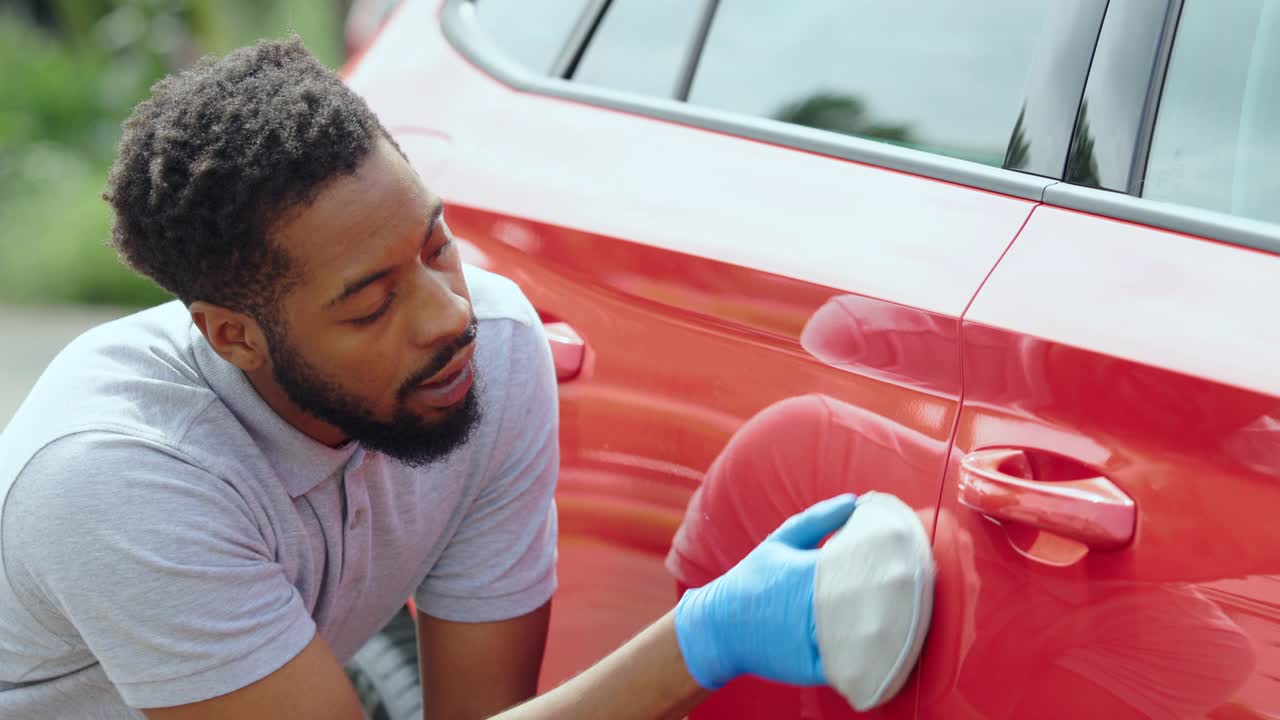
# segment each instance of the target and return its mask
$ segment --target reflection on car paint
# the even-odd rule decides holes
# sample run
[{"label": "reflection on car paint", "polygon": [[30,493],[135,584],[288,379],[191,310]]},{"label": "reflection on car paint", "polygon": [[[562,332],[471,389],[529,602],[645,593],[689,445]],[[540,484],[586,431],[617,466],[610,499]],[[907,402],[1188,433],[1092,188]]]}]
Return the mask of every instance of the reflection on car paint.
[{"label": "reflection on car paint", "polygon": [[[1275,425],[1266,421],[1277,404],[1275,398],[1013,332],[969,323],[964,326],[965,399],[936,532],[935,548],[939,562],[938,607],[923,669],[921,716],[928,718],[974,717],[1253,718],[1278,711],[1280,654],[1274,644],[1280,613],[1274,508],[1280,503],[1280,479],[1258,453],[1280,442]],[[1036,562],[1015,546],[1027,528],[1001,525],[958,505],[955,494],[957,456],[991,445],[1051,449],[1085,463],[1120,486],[1137,503],[1139,528],[1131,547],[1115,552],[1090,552],[1063,568]]]},{"label": "reflection on car paint", "polygon": [[[813,394],[789,398],[771,405],[746,422],[735,434],[713,464],[691,501],[666,562],[681,589],[701,586],[728,570],[790,515],[819,500],[845,492],[884,491],[911,498],[926,528],[933,526],[932,500],[924,500],[914,491],[928,478],[934,478],[946,443],[891,420],[826,395]],[[691,714],[691,718],[852,718],[857,714],[830,688],[794,688],[745,677],[728,685]],[[903,717],[914,713],[914,688],[910,684],[889,704],[858,717]]]},{"label": "reflection on car paint", "polygon": [[[516,280],[545,320],[566,321],[586,343],[582,371],[561,385],[560,583],[541,685],[556,684],[624,641],[676,600],[662,556],[687,513],[676,574],[689,583],[711,577],[811,494],[875,488],[897,493],[935,525],[940,574],[934,626],[916,682],[876,718],[1206,717],[1218,720],[1280,716],[1280,533],[1271,519],[1280,503],[1280,374],[1275,371],[1274,291],[1280,257],[883,168],[509,87],[482,71],[441,36],[436,3],[409,3],[350,78],[397,137],[430,136],[406,149],[425,181],[450,204],[447,216],[467,259]],[[1064,456],[1112,480],[1136,501],[1139,525],[1132,544],[1121,552],[1093,551],[1057,568],[1019,551],[1030,530],[990,520],[955,502],[958,463],[966,453],[996,446]],[[845,718],[852,713],[835,694],[746,680],[731,685],[698,711],[697,718]],[[1088,118],[1096,142],[1122,135],[1100,131],[1133,124],[1090,84]],[[1101,65],[1150,48],[1132,29],[1104,37]],[[1097,160],[1104,185],[1112,157],[1128,172],[1133,154],[1080,146],[1073,160]],[[1168,6],[1164,0],[1109,4],[1145,27]],[[1143,97],[1151,66],[1119,64],[1141,87],[1117,86],[1120,105]],[[1196,646],[1213,656],[1194,667]],[[719,521],[697,520],[709,506]]]}]

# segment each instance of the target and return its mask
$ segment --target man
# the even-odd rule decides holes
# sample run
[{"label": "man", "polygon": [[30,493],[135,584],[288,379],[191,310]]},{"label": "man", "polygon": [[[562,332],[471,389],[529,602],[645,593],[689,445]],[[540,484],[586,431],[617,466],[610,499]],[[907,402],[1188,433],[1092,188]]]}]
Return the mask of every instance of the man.
[{"label": "man", "polygon": [[[0,716],[32,718],[359,718],[361,711],[341,665],[412,596],[417,604],[427,718],[487,718],[534,695],[555,581],[557,410],[552,360],[536,314],[512,282],[462,265],[440,199],[424,187],[368,107],[294,41],[261,43],[160,82],[128,121],[105,196],[115,211],[112,243],[125,261],[179,299],[88,332],[55,359],[0,439]],[[584,676],[502,717],[662,717],[681,714],[706,692],[745,672],[808,685],[824,682],[812,632],[813,547],[852,514],[853,499],[842,496],[794,518],[734,571],[686,597],[676,610]]]}]

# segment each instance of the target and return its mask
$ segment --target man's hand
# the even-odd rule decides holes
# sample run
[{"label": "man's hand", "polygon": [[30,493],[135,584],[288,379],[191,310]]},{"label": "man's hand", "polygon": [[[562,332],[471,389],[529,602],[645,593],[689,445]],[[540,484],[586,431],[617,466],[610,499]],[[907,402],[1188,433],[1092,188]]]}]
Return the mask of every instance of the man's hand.
[{"label": "man's hand", "polygon": [[818,504],[786,521],[737,566],[705,587],[689,591],[675,609],[604,660],[555,690],[498,716],[495,720],[584,720],[607,717],[613,720],[649,720],[682,718],[712,690],[741,674],[756,674],[773,680],[803,684],[823,684],[825,679],[814,633],[813,593],[818,542],[844,525],[854,511],[854,497],[846,494]]},{"label": "man's hand", "polygon": [[708,585],[688,591],[675,609],[675,626],[680,648],[692,677],[703,687],[713,691],[739,675],[750,674],[795,685],[824,685],[826,681],[815,635],[813,595],[818,543],[829,534],[842,527],[854,512],[855,496],[848,494],[825,500],[788,519],[741,562],[723,576]]},{"label": "man's hand", "polygon": [[[708,586],[688,592],[676,608],[610,656],[567,683],[538,698],[494,716],[501,720],[646,720],[682,718],[712,689],[742,674],[755,674],[774,680],[799,684],[821,684],[826,681],[814,634],[813,591],[818,542],[846,522],[854,510],[854,497],[847,495],[827,500],[788,520],[739,564]],[[291,717],[355,719],[361,712],[339,664],[318,638],[302,654],[266,679],[224,697],[181,708],[147,711],[148,717],[193,720],[218,717],[285,717],[279,713],[293,710]]]}]

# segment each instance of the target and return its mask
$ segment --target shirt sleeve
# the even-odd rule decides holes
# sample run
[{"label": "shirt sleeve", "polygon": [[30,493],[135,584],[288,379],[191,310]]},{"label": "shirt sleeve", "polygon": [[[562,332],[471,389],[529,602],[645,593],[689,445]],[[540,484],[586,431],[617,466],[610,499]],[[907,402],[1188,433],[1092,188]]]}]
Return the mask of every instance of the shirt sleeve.
[{"label": "shirt sleeve", "polygon": [[246,504],[231,485],[198,468],[171,449],[139,439],[106,433],[85,433],[48,445],[26,466],[5,503],[0,542],[9,579],[29,614],[69,643],[88,647],[126,703],[136,708],[181,705],[232,692],[269,675],[298,654],[315,636],[315,626],[298,592],[287,579]]},{"label": "shirt sleeve", "polygon": [[554,496],[559,467],[558,396],[550,349],[540,326],[515,325],[519,343],[512,342],[511,365],[504,382],[505,400],[502,407],[486,409],[502,413],[497,444],[501,456],[483,489],[463,516],[459,528],[414,596],[420,610],[437,618],[462,622],[489,622],[514,618],[534,610],[547,602],[556,589],[556,557],[557,519]]}]

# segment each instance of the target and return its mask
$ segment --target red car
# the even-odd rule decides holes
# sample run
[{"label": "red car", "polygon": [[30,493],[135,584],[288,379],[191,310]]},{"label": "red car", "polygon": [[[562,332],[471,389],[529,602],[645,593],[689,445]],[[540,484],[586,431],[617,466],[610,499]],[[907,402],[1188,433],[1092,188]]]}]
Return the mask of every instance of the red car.
[{"label": "red car", "polygon": [[[441,194],[468,261],[516,279],[546,320],[561,382],[560,578],[542,682],[560,683],[671,607],[679,591],[722,573],[788,514],[839,491],[889,490],[914,506],[933,531],[939,574],[932,629],[917,674],[894,701],[870,715],[886,718],[1280,718],[1280,277],[1280,0],[932,0],[908,3],[739,0],[424,0],[404,3],[348,73],[432,189]],[[745,678],[722,690],[693,718],[847,718],[855,713],[828,689],[794,689]]]}]

